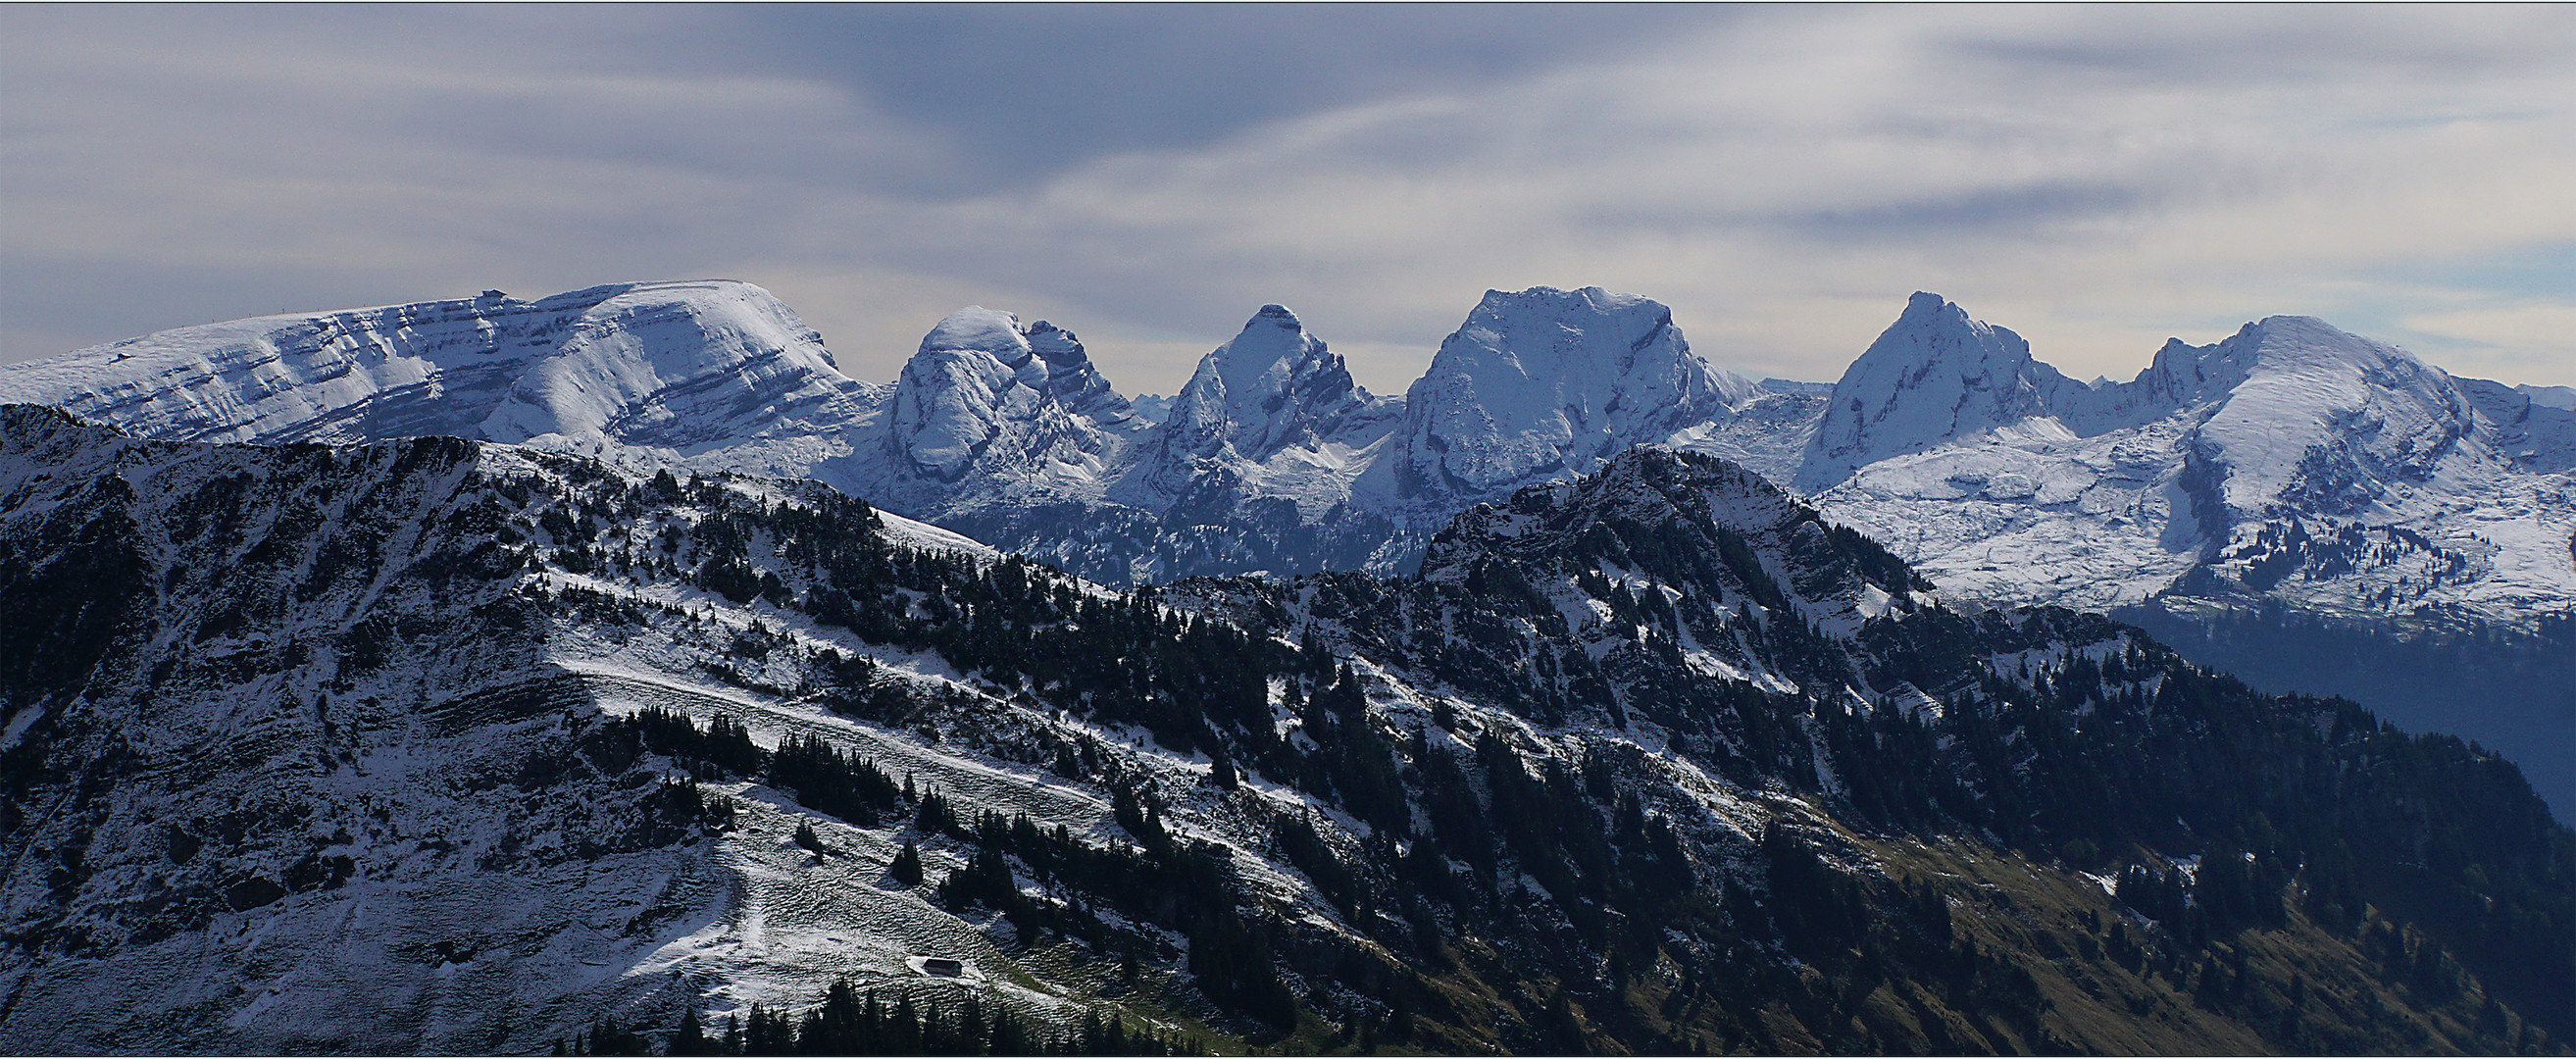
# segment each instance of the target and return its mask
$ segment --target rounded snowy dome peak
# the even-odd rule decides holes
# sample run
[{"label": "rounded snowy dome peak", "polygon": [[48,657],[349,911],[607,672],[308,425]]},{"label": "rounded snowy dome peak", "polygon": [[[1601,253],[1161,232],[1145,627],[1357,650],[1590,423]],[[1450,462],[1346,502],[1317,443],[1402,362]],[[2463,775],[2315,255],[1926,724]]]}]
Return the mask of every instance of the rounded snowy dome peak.
[{"label": "rounded snowy dome peak", "polygon": [[1014,314],[970,305],[951,314],[939,322],[924,338],[920,347],[921,351],[946,350],[975,350],[999,355],[1026,351],[1030,348]]},{"label": "rounded snowy dome peak", "polygon": [[1291,309],[1283,305],[1272,303],[1261,306],[1251,322],[1261,322],[1265,321],[1284,328],[1301,328],[1301,322]]}]

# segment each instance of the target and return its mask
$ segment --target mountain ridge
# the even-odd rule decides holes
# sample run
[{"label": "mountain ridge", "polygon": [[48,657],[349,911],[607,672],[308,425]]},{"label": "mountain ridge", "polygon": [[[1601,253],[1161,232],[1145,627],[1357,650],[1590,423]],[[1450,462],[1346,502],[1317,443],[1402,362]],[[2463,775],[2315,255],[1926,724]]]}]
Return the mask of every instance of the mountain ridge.
[{"label": "mountain ridge", "polygon": [[[923,951],[962,956],[992,1004],[1061,1021],[1104,1006],[1287,1047],[1367,1034],[1436,1051],[1739,1046],[1853,1051],[2232,1046],[2343,1050],[2397,1037],[2470,1050],[2554,1049],[2576,1013],[2552,1010],[2547,954],[2576,947],[2562,879],[2576,872],[2576,842],[2491,754],[2383,729],[2351,705],[2255,696],[2101,617],[2050,608],[1949,611],[1899,559],[1743,469],[1703,456],[1634,449],[1578,482],[1531,486],[1455,520],[1420,578],[1199,579],[1117,593],[904,521],[811,482],[657,473],[535,448],[430,437],[357,446],[202,444],[139,440],[44,407],[0,408],[0,614],[33,627],[104,628],[91,657],[8,658],[0,820],[21,855],[0,872],[0,1037],[22,1047],[530,1049],[605,1012],[663,1036],[680,1014],[802,1002],[836,975],[890,1000],[945,988],[905,962]],[[898,865],[913,848],[940,885],[904,883]]]}]

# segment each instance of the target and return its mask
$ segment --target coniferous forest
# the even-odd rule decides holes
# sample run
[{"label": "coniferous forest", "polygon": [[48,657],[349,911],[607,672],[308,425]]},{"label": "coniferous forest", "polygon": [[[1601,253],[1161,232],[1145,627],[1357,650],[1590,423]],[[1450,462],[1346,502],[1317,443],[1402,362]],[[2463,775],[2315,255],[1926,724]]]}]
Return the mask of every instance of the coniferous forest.
[{"label": "coniferous forest", "polygon": [[[401,895],[408,874],[511,886],[608,863],[670,865],[580,878],[668,880],[595,914],[618,944],[676,945],[722,914],[682,883],[710,857],[761,857],[744,876],[810,900],[856,900],[989,948],[990,989],[897,978],[805,983],[802,1003],[741,1009],[686,973],[532,1035],[530,1013],[492,1024],[492,1044],[575,1053],[1611,1052],[2461,1051],[2556,1055],[2576,1029],[2576,845],[2510,764],[2452,737],[2406,735],[2346,701],[2260,694],[2106,618],[2046,608],[1941,607],[1904,563],[1722,460],[1640,450],[1572,486],[1533,489],[1460,518],[1410,578],[1205,579],[1113,592],[1025,560],[936,546],[830,490],[658,475],[432,439],[356,450],[211,448],[185,490],[88,487],[0,545],[0,610],[27,627],[99,629],[92,656],[7,668],[13,700],[87,705],[42,711],[0,755],[0,831],[46,859],[47,909],[5,936],[13,960],[68,976],[122,953]],[[287,764],[246,768],[228,816],[200,800],[147,821],[129,815],[167,753],[133,717],[288,673],[310,673],[208,745]],[[540,945],[462,925],[396,954],[431,974],[466,977]],[[726,698],[552,661],[575,647],[606,658],[642,643]],[[334,792],[461,760],[421,782],[479,831]],[[372,520],[307,517],[324,502],[372,512]],[[88,436],[56,420],[11,429]]]},{"label": "coniferous forest", "polygon": [[[1918,615],[1861,631],[1878,649],[1863,662],[1812,628],[1783,621],[1758,630],[1793,665],[1842,674],[1868,663],[1928,686],[1969,673],[1938,711],[1854,709],[1677,675],[1675,644],[1724,626],[1711,598],[1786,610],[1785,588],[1722,526],[1699,552],[1675,526],[1608,520],[1583,532],[1611,561],[1709,591],[1656,607],[1591,574],[1611,619],[1635,629],[1634,653],[1597,662],[1576,651],[1513,668],[1493,656],[1526,651],[1505,621],[1544,612],[1516,555],[1477,556],[1459,583],[1328,575],[1293,584],[1212,580],[1106,598],[1076,593],[1038,567],[801,537],[791,521],[761,526],[833,581],[803,605],[876,638],[935,651],[961,672],[1005,674],[1039,704],[1146,729],[1160,745],[1212,758],[1211,786],[1258,775],[1342,807],[1370,830],[1358,848],[1336,849],[1299,816],[1275,819],[1271,842],[1346,919],[1396,958],[1371,960],[1236,910],[1249,902],[1220,854],[1168,833],[1159,806],[1080,742],[1024,751],[1030,764],[1110,788],[1122,837],[1103,847],[991,813],[969,820],[872,765],[798,742],[764,756],[728,725],[648,713],[632,722],[646,749],[792,791],[800,803],[864,826],[909,816],[909,833],[972,853],[933,888],[945,907],[998,912],[1024,937],[1068,937],[1106,958],[1184,959],[1102,923],[1096,908],[1180,934],[1196,990],[1263,1039],[1312,1019],[1279,972],[1365,982],[1386,1007],[1361,1019],[1377,1043],[1442,1047],[1421,1025],[1468,1020],[1448,984],[1512,982],[1533,998],[1516,1047],[1576,1051],[1606,1039],[1644,1047],[1775,1049],[1787,1041],[1735,1001],[1783,1008],[1825,1048],[1885,1048],[1884,991],[1902,995],[1924,1041],[1944,1050],[2074,1047],[2048,1025],[2053,1002],[2020,956],[1959,928],[1938,876],[1848,872],[1853,852],[1909,842],[1973,842],[1981,853],[2110,879],[2104,902],[2059,907],[2066,956],[2247,1026],[2282,1050],[2353,1050],[2405,1020],[2384,999],[2459,1013],[2466,1040],[2499,1050],[2559,1048],[2571,989],[2571,843],[2511,768],[2452,738],[2405,736],[2346,702],[2260,695],[2143,640],[2022,671],[1976,671],[1973,652],[2115,635],[2111,622],[2064,612]],[[1603,700],[1669,729],[1731,736],[1693,754],[1714,773],[1832,806],[1836,828],[1776,821],[1745,854],[1749,878],[1687,853],[1670,820],[1647,810],[1617,749],[1533,761],[1496,732],[1448,718],[1407,732],[1369,723],[1365,682],[1342,657],[1349,650],[1424,669],[1538,719],[1561,720]],[[2348,952],[2361,976],[2331,999],[2284,957],[2257,959],[2273,936]],[[887,722],[909,707],[855,668],[816,700],[853,717]],[[1847,530],[1823,538],[1850,579],[1902,587],[1913,575]],[[1293,642],[1285,615],[1298,597],[1346,640]],[[1698,956],[1676,986],[1640,981],[1675,958],[1680,935]],[[1277,736],[1264,688],[1275,684],[1306,739]],[[1979,1013],[1935,1037],[1920,1010]],[[912,620],[883,600],[919,594]],[[751,536],[722,522],[701,541]],[[1060,898],[1022,894],[1022,877]]]}]

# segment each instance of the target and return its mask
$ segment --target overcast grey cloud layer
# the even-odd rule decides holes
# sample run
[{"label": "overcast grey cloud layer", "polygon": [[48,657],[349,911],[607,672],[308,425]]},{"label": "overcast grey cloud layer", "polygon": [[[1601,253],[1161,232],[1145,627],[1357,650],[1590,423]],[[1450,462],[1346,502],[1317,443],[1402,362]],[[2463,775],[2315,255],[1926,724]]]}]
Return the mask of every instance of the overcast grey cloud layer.
[{"label": "overcast grey cloud layer", "polygon": [[969,302],[1050,318],[1080,332],[1122,390],[1167,392],[1263,302],[1290,303],[1376,390],[1400,390],[1487,287],[1604,285],[1666,300],[1702,354],[1745,372],[1831,380],[1918,288],[1938,291],[2031,338],[2035,353],[2077,376],[2133,374],[2168,334],[2203,343],[2263,314],[2312,313],[2468,374],[2549,385],[2576,382],[2576,8],[2204,7],[582,7],[0,7],[0,360],[18,360],[207,319],[510,290],[527,296],[618,280],[730,275],[769,286],[817,326],[853,375],[888,380],[932,321]]}]

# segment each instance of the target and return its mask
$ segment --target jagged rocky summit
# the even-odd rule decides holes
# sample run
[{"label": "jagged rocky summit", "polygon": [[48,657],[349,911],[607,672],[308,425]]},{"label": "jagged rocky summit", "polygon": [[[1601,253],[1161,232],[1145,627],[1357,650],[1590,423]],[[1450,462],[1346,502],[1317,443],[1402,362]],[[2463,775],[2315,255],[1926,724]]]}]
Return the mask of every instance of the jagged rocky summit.
[{"label": "jagged rocky summit", "polygon": [[1699,455],[1632,448],[1581,479],[1525,487],[1434,534],[1419,577],[1206,578],[1124,592],[1085,582],[799,480],[644,470],[536,447],[446,438],[278,446],[144,440],[44,407],[0,410],[0,832],[0,1041],[13,1051],[532,1051],[610,1019],[665,1047],[684,1024],[807,1008],[843,979],[887,1009],[1008,1012],[1076,1044],[1085,1015],[1288,1049],[1359,1039],[1432,1051],[2362,1049],[2388,1041],[2482,1053],[2562,1050],[2576,941],[2576,846],[2505,763],[2448,739],[2399,735],[2348,703],[2264,696],[2185,662],[2130,627],[2062,608],[1953,609],[1903,560],[1741,467]]}]

